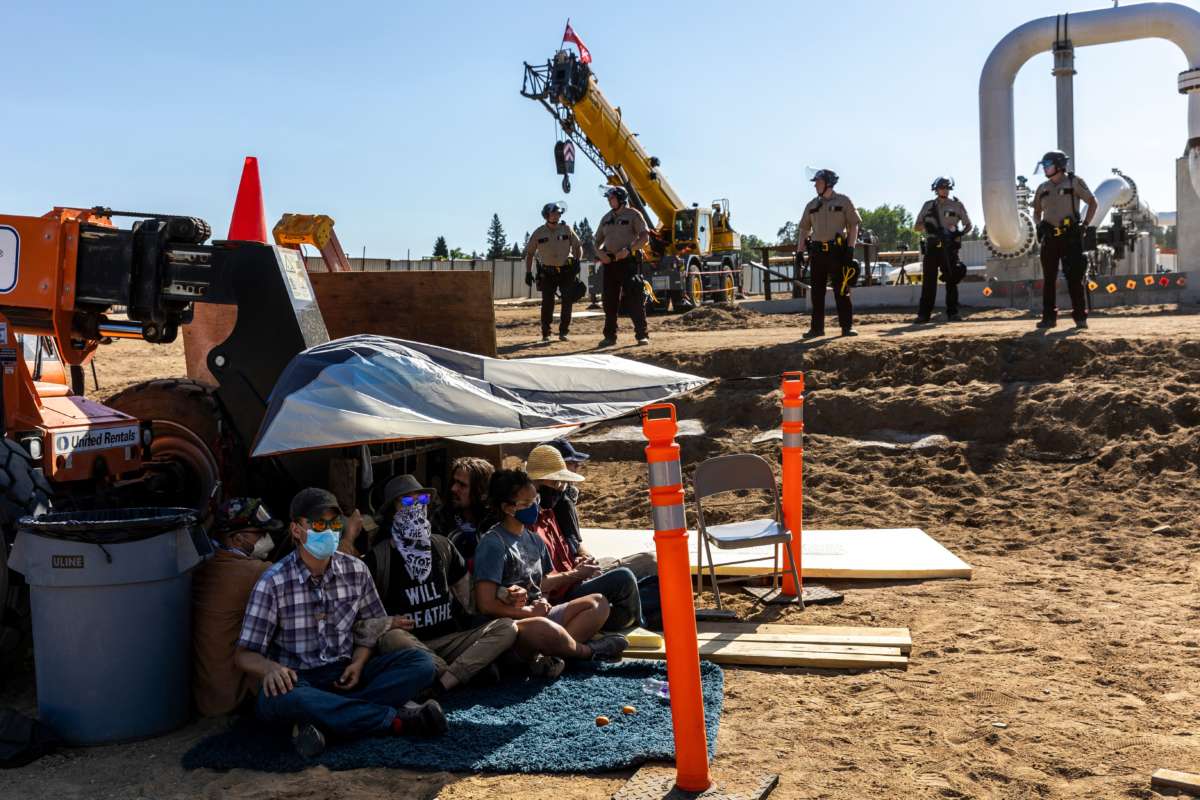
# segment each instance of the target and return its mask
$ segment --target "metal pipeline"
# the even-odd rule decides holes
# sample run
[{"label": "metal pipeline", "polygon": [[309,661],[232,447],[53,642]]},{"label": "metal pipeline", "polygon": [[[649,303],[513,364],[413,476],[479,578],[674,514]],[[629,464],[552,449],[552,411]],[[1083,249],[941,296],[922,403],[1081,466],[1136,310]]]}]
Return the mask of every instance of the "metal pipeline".
[{"label": "metal pipeline", "polygon": [[1135,190],[1123,176],[1114,176],[1104,181],[1097,186],[1093,193],[1098,203],[1097,211],[1094,217],[1094,224],[1098,227],[1102,225],[1107,214],[1114,207],[1123,207],[1136,199]]},{"label": "metal pipeline", "polygon": [[[979,92],[982,201],[988,237],[994,250],[1001,254],[1016,253],[1029,236],[1019,215],[1014,189],[1016,174],[1014,145],[1013,81],[1020,68],[1036,54],[1053,50],[1059,18],[1047,17],[1021,25],[1002,39],[989,55],[981,74]],[[1200,194],[1200,11],[1173,3],[1150,3],[1070,14],[1070,41],[1076,47],[1147,38],[1163,38],[1176,44],[1186,56],[1188,69],[1178,75],[1179,92],[1188,95],[1188,137],[1185,150],[1192,184]]]}]

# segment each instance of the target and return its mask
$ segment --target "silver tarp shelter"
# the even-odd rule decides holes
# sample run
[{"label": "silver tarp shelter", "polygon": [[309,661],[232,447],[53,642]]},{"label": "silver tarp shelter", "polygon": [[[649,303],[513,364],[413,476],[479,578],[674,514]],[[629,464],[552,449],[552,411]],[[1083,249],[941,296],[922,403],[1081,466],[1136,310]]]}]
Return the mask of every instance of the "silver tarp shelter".
[{"label": "silver tarp shelter", "polygon": [[253,451],[255,457],[316,449],[417,439],[442,438],[478,444],[494,444],[544,441],[566,435],[584,426],[619,417],[651,403],[660,402],[705,385],[710,380],[609,355],[591,354],[508,360],[490,358],[415,342],[361,334],[320,345],[295,356],[276,384]]}]

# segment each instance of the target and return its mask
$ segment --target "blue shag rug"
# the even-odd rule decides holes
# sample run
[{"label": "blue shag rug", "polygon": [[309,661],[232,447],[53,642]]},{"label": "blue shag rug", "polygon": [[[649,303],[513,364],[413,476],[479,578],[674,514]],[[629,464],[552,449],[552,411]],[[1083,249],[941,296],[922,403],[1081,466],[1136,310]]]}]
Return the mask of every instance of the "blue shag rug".
[{"label": "blue shag rug", "polygon": [[[633,767],[650,760],[674,760],[674,749],[669,704],[642,692],[646,678],[666,679],[665,667],[659,662],[627,661],[614,664],[574,666],[553,682],[536,679],[507,682],[495,687],[457,689],[441,701],[449,722],[449,732],[440,738],[375,737],[333,744],[314,762],[306,762],[292,751],[287,733],[246,719],[235,721],[229,730],[210,736],[185,753],[182,759],[184,769],[246,769],[270,772],[296,772],[318,763],[332,770],[385,767],[433,771],[514,773],[587,773]],[[700,663],[709,751],[714,754],[723,700],[723,673],[719,665]],[[594,720],[601,715],[609,717],[610,725],[598,727]],[[637,708],[633,716],[621,713],[625,704]]]}]

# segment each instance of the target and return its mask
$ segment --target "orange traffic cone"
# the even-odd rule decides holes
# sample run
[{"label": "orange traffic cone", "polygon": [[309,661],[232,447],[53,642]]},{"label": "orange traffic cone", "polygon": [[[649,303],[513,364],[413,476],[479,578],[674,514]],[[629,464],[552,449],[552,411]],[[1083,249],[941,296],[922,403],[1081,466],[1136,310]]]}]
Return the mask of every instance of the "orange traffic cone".
[{"label": "orange traffic cone", "polygon": [[267,243],[268,230],[257,158],[253,156],[246,156],[245,161],[232,215],[228,236],[229,240]]}]

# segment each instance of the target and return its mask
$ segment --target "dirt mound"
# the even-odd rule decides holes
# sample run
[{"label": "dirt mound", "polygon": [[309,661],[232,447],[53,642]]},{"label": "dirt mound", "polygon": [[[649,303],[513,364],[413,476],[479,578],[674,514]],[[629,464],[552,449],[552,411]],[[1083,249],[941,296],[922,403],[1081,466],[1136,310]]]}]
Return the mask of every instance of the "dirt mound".
[{"label": "dirt mound", "polygon": [[[681,315],[664,319],[662,326],[678,329],[701,330],[705,331],[756,327],[764,327],[772,324],[772,320],[779,321],[779,315],[766,315],[744,309],[739,306],[708,305],[692,309]],[[788,317],[784,318],[789,324],[793,321]]]}]

